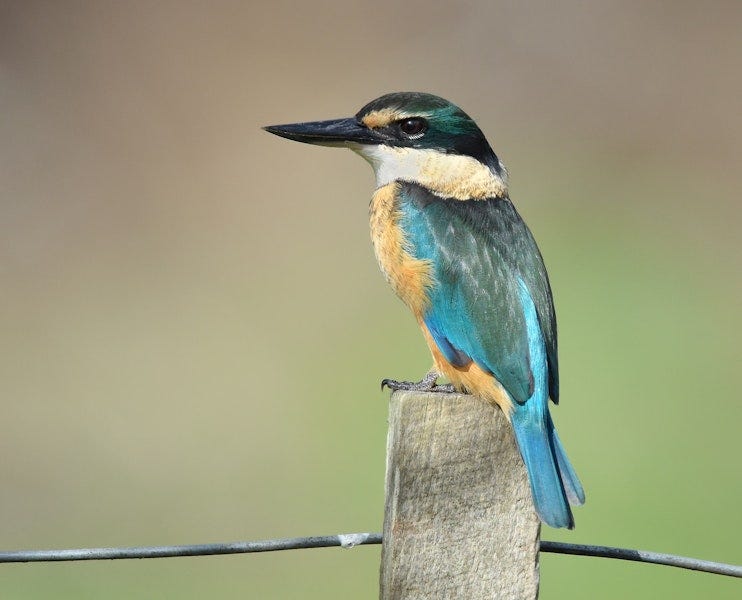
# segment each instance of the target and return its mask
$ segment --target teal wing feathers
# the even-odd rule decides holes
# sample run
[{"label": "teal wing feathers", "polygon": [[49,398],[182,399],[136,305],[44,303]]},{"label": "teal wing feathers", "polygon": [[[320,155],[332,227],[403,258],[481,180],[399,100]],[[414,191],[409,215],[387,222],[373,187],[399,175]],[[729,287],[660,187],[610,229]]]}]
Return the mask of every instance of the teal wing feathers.
[{"label": "teal wing feathers", "polygon": [[545,266],[532,235],[508,198],[470,201],[441,198],[414,183],[403,183],[399,195],[402,227],[415,257],[431,260],[437,285],[430,291],[430,308],[425,317],[426,323],[440,349],[453,365],[462,364],[469,358],[494,374],[515,401],[522,404],[533,394],[534,382],[529,356],[525,319],[521,305],[519,280],[525,284],[533,300],[546,349],[549,395],[555,402],[559,401],[556,323],[551,292]]},{"label": "teal wing feathers", "polygon": [[429,307],[423,319],[438,348],[453,366],[463,366],[472,361],[493,374],[515,402],[511,418],[516,439],[528,473],[535,507],[542,520],[553,527],[574,527],[574,522],[569,503],[584,503],[584,492],[557,435],[548,411],[548,398],[558,402],[558,377],[556,325],[550,286],[541,255],[529,230],[507,198],[465,201],[441,198],[414,183],[403,183],[398,198],[401,217],[400,223],[412,256],[430,261],[435,282],[429,291]]}]

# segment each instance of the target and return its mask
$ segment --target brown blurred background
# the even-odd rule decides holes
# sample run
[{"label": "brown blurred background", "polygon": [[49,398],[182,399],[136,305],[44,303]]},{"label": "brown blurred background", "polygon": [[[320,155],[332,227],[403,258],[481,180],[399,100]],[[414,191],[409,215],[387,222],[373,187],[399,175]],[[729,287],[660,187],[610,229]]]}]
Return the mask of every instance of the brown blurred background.
[{"label": "brown blurred background", "polygon": [[[538,238],[552,277],[559,318],[563,403],[552,412],[589,495],[573,533],[544,529],[544,539],[638,547],[740,564],[740,421],[740,167],[742,156],[742,5],[738,2],[231,2],[0,2],[0,395],[0,545],[3,549],[188,543],[381,530],[387,396],[377,390],[382,377],[417,377],[430,365],[416,325],[379,276],[368,240],[366,212],[374,181],[367,165],[348,152],[291,144],[260,131],[260,125],[352,115],[364,103],[388,91],[425,90],[451,99],[475,117],[510,170],[512,196]],[[250,556],[4,567],[0,598],[375,598],[380,550],[367,547]],[[614,561],[543,555],[541,598],[734,598],[741,591],[736,580]]]}]

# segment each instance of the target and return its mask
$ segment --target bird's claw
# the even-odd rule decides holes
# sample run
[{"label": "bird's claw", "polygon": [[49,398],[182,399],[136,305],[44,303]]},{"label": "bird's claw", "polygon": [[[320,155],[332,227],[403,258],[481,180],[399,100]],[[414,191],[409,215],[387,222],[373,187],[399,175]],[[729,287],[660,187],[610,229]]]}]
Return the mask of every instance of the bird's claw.
[{"label": "bird's claw", "polygon": [[411,390],[415,383],[407,381],[399,381],[387,378],[386,378],[381,381],[381,390],[383,391],[385,387],[386,387],[393,391],[402,390]]},{"label": "bird's claw", "polygon": [[438,376],[434,371],[426,375],[422,380],[417,382],[401,381],[386,378],[382,380],[381,385],[382,390],[386,387],[393,391],[415,391],[434,392],[451,393],[455,392],[453,384],[445,384],[437,385],[436,383]]}]

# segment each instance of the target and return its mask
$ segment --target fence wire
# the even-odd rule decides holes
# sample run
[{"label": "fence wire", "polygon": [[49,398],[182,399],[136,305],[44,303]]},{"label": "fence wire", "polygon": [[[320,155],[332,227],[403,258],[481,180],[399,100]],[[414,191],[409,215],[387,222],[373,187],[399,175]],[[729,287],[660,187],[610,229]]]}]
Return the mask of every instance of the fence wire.
[{"label": "fence wire", "polygon": [[[330,547],[352,548],[361,545],[382,544],[381,533],[351,533],[323,536],[302,537],[256,541],[186,545],[113,548],[96,548],[0,551],[0,563],[16,563],[158,558],[173,557],[219,555],[278,551],[284,550]],[[546,541],[540,541],[540,552],[599,557],[657,564],[742,578],[742,566],[728,564],[648,551],[604,546],[575,544]]]}]

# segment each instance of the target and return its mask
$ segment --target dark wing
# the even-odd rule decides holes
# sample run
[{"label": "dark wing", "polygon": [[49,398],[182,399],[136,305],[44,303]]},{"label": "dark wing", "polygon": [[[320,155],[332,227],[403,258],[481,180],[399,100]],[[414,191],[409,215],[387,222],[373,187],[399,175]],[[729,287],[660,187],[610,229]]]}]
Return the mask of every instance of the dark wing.
[{"label": "dark wing", "polygon": [[549,393],[554,402],[558,402],[558,372],[556,322],[548,276],[535,240],[508,198],[463,201],[438,197],[417,184],[403,183],[400,195],[401,224],[413,255],[431,261],[437,283],[430,293],[431,306],[425,316],[425,321],[441,350],[453,364],[460,364],[467,356],[493,373],[515,401],[522,404],[532,395],[534,382],[529,360],[528,340],[519,282],[523,281],[533,301],[546,347]]}]

